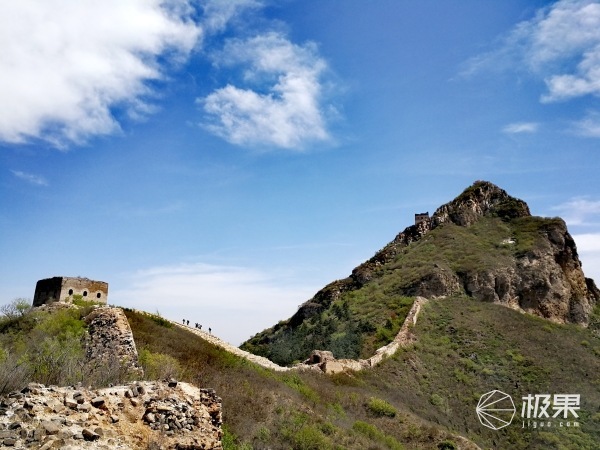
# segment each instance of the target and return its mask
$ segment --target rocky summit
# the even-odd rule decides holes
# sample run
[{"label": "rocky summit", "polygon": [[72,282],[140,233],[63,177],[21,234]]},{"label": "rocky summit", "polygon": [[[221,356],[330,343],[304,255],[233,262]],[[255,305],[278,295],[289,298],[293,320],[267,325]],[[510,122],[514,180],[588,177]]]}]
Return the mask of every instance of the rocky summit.
[{"label": "rocky summit", "polygon": [[[453,200],[439,207],[432,216],[408,227],[371,258],[354,269],[349,277],[332,282],[303,304],[291,318],[257,335],[242,346],[247,349],[271,358],[280,363],[287,363],[306,357],[307,343],[340,353],[344,357],[355,357],[373,350],[373,345],[386,344],[384,329],[389,329],[391,337],[399,305],[410,303],[410,299],[419,296],[428,298],[439,297],[467,296],[477,300],[496,303],[560,323],[569,322],[587,326],[594,307],[600,298],[600,293],[593,280],[585,277],[575,243],[563,219],[532,216],[527,203],[509,195],[506,191],[487,181],[477,181]],[[317,336],[323,324],[323,314],[347,321],[345,326],[336,325],[337,337]],[[298,348],[289,352],[282,347]]]}]

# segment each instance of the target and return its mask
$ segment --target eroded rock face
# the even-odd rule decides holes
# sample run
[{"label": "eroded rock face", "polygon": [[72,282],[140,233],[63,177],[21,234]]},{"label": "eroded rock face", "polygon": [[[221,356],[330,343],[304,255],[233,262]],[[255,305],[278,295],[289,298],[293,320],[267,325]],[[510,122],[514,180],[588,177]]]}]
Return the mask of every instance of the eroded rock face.
[{"label": "eroded rock face", "polygon": [[499,303],[559,322],[570,322],[585,325],[594,306],[600,297],[593,281],[584,277],[574,240],[568,232],[566,225],[562,220],[552,219],[545,232],[547,236],[538,247],[513,260],[511,264],[494,270],[470,272],[462,275],[462,281],[466,293],[480,300]]},{"label": "eroded rock face", "polygon": [[20,392],[14,392],[0,399],[0,448],[71,449],[170,449],[222,449],[221,439],[222,433],[221,401],[212,390],[199,389],[187,383],[137,382],[130,385],[94,390],[90,390],[79,387],[49,387],[32,383]]}]

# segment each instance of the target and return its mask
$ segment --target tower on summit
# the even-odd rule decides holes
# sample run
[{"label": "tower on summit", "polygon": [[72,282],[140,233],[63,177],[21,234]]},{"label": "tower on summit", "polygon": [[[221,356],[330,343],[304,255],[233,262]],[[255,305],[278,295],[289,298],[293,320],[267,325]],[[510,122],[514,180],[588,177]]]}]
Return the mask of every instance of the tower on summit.
[{"label": "tower on summit", "polygon": [[108,283],[101,281],[97,281],[79,277],[54,277],[37,281],[33,302],[34,307],[56,302],[72,303],[74,295],[81,296],[84,300],[107,304]]},{"label": "tower on summit", "polygon": [[429,219],[430,217],[428,212],[424,212],[426,213],[416,213],[415,216],[415,225],[416,225],[421,222]]}]

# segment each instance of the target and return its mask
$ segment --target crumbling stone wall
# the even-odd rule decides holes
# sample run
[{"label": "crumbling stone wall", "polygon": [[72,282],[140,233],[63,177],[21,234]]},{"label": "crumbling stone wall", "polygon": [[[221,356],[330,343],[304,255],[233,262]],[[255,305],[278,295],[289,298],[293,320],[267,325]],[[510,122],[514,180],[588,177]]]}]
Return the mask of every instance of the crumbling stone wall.
[{"label": "crumbling stone wall", "polygon": [[137,382],[130,385],[91,390],[80,387],[50,387],[32,383],[20,392],[14,392],[0,399],[0,448],[55,449],[71,450],[80,449],[133,450],[153,448],[172,449],[205,449],[222,450],[222,401],[211,389],[199,389],[192,385],[171,380],[170,382]]},{"label": "crumbling stone wall", "polygon": [[86,300],[102,303],[106,304],[108,295],[108,283],[101,281],[97,281],[86,278],[76,277],[54,277],[46,279],[39,280],[36,285],[33,303],[33,307],[55,302],[72,302],[74,295],[80,295]]},{"label": "crumbling stone wall", "polygon": [[143,371],[138,362],[138,354],[132,331],[125,315],[121,308],[103,306],[97,307],[84,317],[87,327],[87,335],[85,343],[87,359],[93,364],[117,365],[136,378],[143,376]]},{"label": "crumbling stone wall", "polygon": [[414,338],[411,332],[412,327],[416,324],[419,313],[422,307],[428,300],[423,297],[416,297],[414,302],[401,328],[392,342],[376,350],[375,354],[367,359],[351,360],[353,359],[335,359],[334,355],[329,351],[314,350],[308,359],[295,367],[299,369],[306,368],[317,368],[323,372],[329,374],[333,374],[348,371],[358,371],[374,367],[384,359],[393,355],[399,348],[404,347],[413,342]]}]

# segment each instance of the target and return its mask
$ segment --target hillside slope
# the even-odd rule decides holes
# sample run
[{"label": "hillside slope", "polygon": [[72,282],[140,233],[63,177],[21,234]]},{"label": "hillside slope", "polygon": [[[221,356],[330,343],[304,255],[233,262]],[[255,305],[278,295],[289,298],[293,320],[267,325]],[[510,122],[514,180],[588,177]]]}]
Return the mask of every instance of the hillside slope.
[{"label": "hillside slope", "polygon": [[480,448],[447,428],[422,419],[397,402],[389,403],[386,399],[389,393],[378,388],[374,390],[358,376],[343,374],[330,377],[314,371],[290,371],[284,372],[267,369],[211,343],[193,331],[147,314],[126,310],[147,378],[174,377],[193,384],[214,388],[223,401],[224,450],[279,449],[331,450],[336,449],[421,449],[436,448],[445,443],[455,446],[438,448],[474,450]]},{"label": "hillside slope", "polygon": [[[216,347],[181,327],[162,325],[148,316],[128,311],[128,316],[141,355],[163,355],[161,368],[169,358],[178,363],[171,365],[172,374],[185,381],[214,388],[223,401],[223,419],[226,431],[224,442],[226,449],[405,449],[503,449],[524,450],[597,449],[600,433],[600,307],[593,313],[590,327],[586,328],[573,324],[557,324],[497,305],[462,296],[431,300],[424,306],[413,332],[418,340],[371,370],[330,376],[311,371],[276,372],[267,370]],[[520,416],[520,398],[526,394],[573,393],[582,396],[577,427],[560,427],[544,430],[523,426]],[[512,425],[497,431],[486,428],[479,423],[475,409],[480,396],[493,389],[499,389],[511,395],[519,409]],[[146,363],[147,376],[153,376]]]},{"label": "hillside slope", "polygon": [[594,307],[600,298],[600,293],[592,280],[585,278],[574,241],[561,218],[532,217],[526,203],[509,195],[503,190],[489,182],[479,180],[450,202],[438,208],[431,218],[407,228],[370,259],[353,270],[348,278],[331,283],[302,305],[292,317],[256,335],[242,345],[244,349],[266,357],[280,364],[286,364],[305,359],[312,349],[331,350],[339,359],[371,355],[376,348],[389,342],[398,330],[415,296],[431,297],[466,295],[478,300],[497,303],[560,323],[575,323],[586,326]]}]

